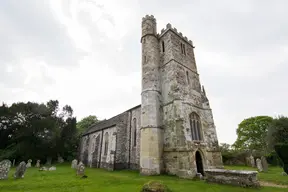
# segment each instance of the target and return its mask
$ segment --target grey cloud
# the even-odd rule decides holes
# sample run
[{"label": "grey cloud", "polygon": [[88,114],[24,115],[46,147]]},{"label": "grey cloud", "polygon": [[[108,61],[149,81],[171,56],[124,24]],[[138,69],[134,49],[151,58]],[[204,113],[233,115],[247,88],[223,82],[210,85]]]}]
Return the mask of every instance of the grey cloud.
[{"label": "grey cloud", "polygon": [[0,56],[1,60],[9,63],[13,60],[17,60],[21,63],[21,56],[28,56],[44,60],[50,64],[55,65],[63,65],[67,67],[75,65],[79,54],[78,50],[74,47],[72,40],[67,35],[67,33],[62,25],[54,18],[53,14],[50,10],[48,4],[37,1],[29,0],[23,1],[9,0],[9,1],[0,1],[0,23],[1,27],[0,38],[1,43],[0,50]]}]

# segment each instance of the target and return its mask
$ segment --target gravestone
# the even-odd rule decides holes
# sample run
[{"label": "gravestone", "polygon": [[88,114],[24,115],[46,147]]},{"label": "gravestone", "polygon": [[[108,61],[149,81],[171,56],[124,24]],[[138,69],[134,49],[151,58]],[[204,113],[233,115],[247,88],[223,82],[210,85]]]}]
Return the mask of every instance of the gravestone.
[{"label": "gravestone", "polygon": [[76,169],[77,169],[77,167],[78,161],[75,159],[74,159],[71,164],[71,168]]},{"label": "gravestone", "polygon": [[251,168],[252,167],[256,167],[255,164],[255,160],[253,156],[251,154],[250,159]]},{"label": "gravestone", "polygon": [[4,160],[0,162],[0,180],[3,180],[8,178],[8,175],[10,170],[11,164],[12,164],[10,160]]},{"label": "gravestone", "polygon": [[50,171],[55,171],[56,169],[57,168],[53,166],[48,169]]},{"label": "gravestone", "polygon": [[85,168],[84,164],[80,161],[77,167],[77,175],[83,176],[84,174],[85,176]]},{"label": "gravestone", "polygon": [[35,167],[39,168],[40,166],[40,160],[37,160]]},{"label": "gravestone", "polygon": [[16,169],[15,173],[14,174],[14,178],[16,179],[20,178],[24,178],[24,175],[26,171],[26,164],[23,160],[18,166]]},{"label": "gravestone", "polygon": [[47,157],[46,164],[47,165],[51,165],[52,161],[52,158],[51,157]]},{"label": "gravestone", "polygon": [[58,163],[63,163],[64,161],[64,159],[60,156],[58,156]]},{"label": "gravestone", "polygon": [[268,164],[266,159],[263,155],[261,158],[262,168],[263,166],[263,171],[266,172],[268,171]]},{"label": "gravestone", "polygon": [[260,159],[258,158],[257,157],[256,163],[258,171],[261,172],[263,171],[262,163]]},{"label": "gravestone", "polygon": [[26,168],[30,168],[31,166],[32,160],[30,159],[27,161]]}]

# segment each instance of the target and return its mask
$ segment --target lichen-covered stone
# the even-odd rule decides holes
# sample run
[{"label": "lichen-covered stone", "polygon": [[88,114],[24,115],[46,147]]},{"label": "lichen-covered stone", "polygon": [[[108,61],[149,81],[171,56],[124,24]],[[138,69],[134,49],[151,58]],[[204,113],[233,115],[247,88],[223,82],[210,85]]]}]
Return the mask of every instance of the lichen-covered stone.
[{"label": "lichen-covered stone", "polygon": [[27,167],[26,168],[26,164],[23,160],[18,166],[16,169],[15,174],[14,172],[14,177],[15,179],[24,178],[24,175],[26,171]]},{"label": "lichen-covered stone", "polygon": [[[81,141],[80,154],[79,158],[86,166],[98,168],[105,168],[109,170],[122,169],[138,169],[142,175],[157,175],[163,172],[185,178],[192,178],[203,169],[218,168],[223,168],[222,157],[219,147],[217,135],[212,112],[204,86],[201,85],[194,54],[194,47],[191,41],[170,24],[158,35],[156,19],[152,16],[145,16],[142,21],[142,33],[141,37],[142,55],[142,79],[141,104],[116,116],[93,125],[84,133]],[[105,143],[105,134],[108,133],[108,147]],[[200,160],[196,161],[196,153],[200,154]],[[191,118],[193,113],[198,117],[197,120]],[[108,153],[104,151],[108,149]]]},{"label": "lichen-covered stone", "polygon": [[172,192],[167,186],[162,183],[158,181],[151,181],[147,183],[143,185],[143,186],[140,192]]},{"label": "lichen-covered stone", "polygon": [[215,183],[226,184],[244,187],[253,187],[257,188],[260,187],[260,184],[258,180],[257,179],[257,171],[250,171],[234,170],[214,169],[207,169],[209,170],[205,170],[205,178],[207,182],[211,182]]},{"label": "lichen-covered stone", "polygon": [[0,180],[3,180],[8,178],[8,176],[11,166],[11,161],[9,160],[4,160],[0,162]]}]

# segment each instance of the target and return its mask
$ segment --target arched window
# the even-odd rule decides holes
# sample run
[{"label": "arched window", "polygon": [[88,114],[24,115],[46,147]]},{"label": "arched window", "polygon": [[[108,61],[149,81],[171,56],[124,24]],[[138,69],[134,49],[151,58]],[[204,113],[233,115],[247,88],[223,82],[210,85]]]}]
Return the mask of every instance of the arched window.
[{"label": "arched window", "polygon": [[108,151],[109,137],[108,131],[107,133],[106,131],[104,138],[105,141],[104,146],[104,155],[107,155]]},{"label": "arched window", "polygon": [[198,141],[202,140],[201,121],[199,115],[198,115],[194,112],[190,114],[190,122],[191,130],[192,140],[196,140]]},{"label": "arched window", "polygon": [[135,147],[137,143],[137,125],[136,118],[134,118],[133,121],[133,146]]}]

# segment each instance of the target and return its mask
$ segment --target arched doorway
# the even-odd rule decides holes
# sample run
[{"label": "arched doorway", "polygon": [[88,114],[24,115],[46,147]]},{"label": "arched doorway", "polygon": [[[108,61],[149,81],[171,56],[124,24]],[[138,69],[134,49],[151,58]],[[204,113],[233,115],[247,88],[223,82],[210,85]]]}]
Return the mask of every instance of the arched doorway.
[{"label": "arched doorway", "polygon": [[204,177],[204,173],[203,164],[202,157],[199,151],[197,151],[195,155],[196,165],[197,169],[197,173],[201,173]]}]

